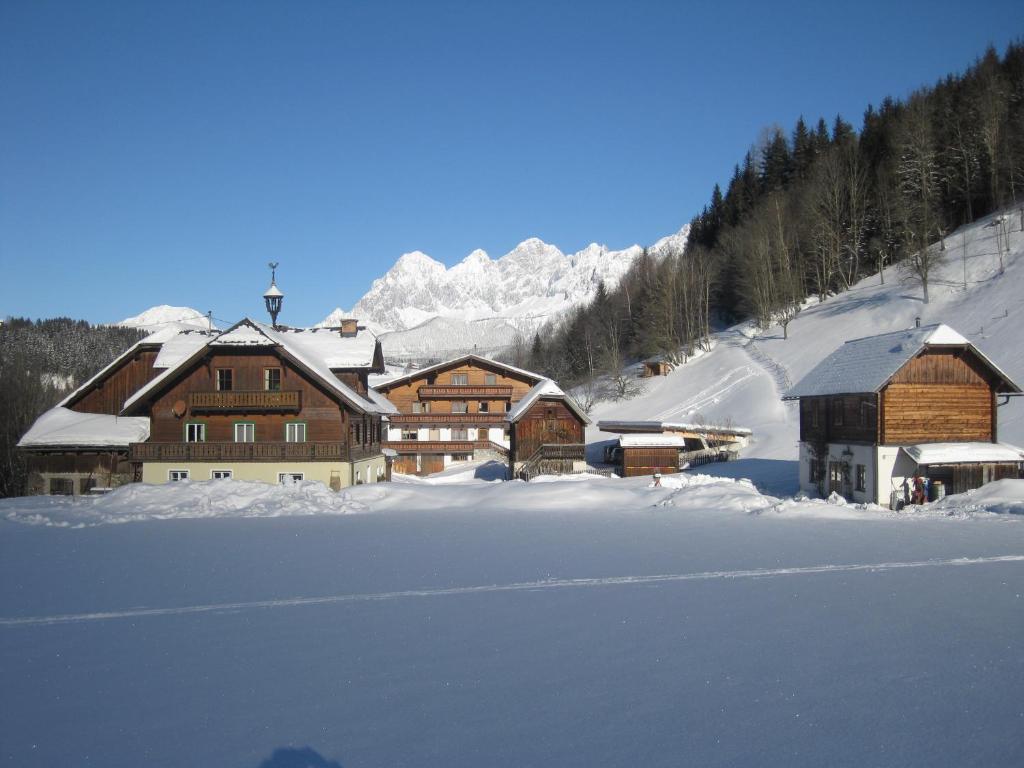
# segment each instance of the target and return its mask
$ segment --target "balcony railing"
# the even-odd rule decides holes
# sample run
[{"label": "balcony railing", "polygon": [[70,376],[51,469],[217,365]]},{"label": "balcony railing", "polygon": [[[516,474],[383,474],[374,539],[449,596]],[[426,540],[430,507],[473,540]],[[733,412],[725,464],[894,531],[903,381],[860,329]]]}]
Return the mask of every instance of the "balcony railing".
[{"label": "balcony railing", "polygon": [[392,425],[463,425],[467,426],[480,425],[493,425],[505,423],[505,413],[497,413],[453,414],[449,413],[432,413],[428,414],[394,414],[387,417]]},{"label": "balcony railing", "polygon": [[511,399],[513,386],[507,385],[423,385],[417,390],[419,399],[442,398]]},{"label": "balcony railing", "polygon": [[189,407],[193,413],[206,412],[244,412],[273,411],[296,412],[301,410],[301,392],[297,390],[279,391],[257,390],[232,390],[228,391],[189,392]]},{"label": "balcony railing", "polygon": [[481,450],[490,450],[500,453],[507,453],[508,449],[501,445],[488,440],[465,441],[459,440],[440,441],[432,440],[407,440],[405,441],[390,441],[383,443],[385,447],[393,449],[400,454],[457,453],[470,453]]},{"label": "balcony railing", "polygon": [[351,452],[347,444],[336,442],[196,442],[192,443],[170,442],[130,443],[129,450],[129,459],[136,462],[155,461],[304,461],[345,461],[362,458],[380,452],[368,450],[362,446],[353,446]]}]

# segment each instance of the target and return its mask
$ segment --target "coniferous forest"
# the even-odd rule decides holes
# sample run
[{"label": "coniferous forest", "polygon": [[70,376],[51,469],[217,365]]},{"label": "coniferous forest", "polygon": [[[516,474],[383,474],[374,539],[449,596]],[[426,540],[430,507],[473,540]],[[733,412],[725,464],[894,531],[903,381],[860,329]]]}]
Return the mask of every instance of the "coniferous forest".
[{"label": "coniferous forest", "polygon": [[9,318],[0,325],[0,498],[24,493],[25,473],[24,458],[14,446],[39,415],[57,403],[74,387],[82,383],[145,335],[137,329],[109,326],[93,326],[86,322],[62,318],[34,321],[21,318]]},{"label": "coniferous forest", "polygon": [[685,252],[656,259],[644,252],[614,291],[601,288],[593,301],[557,323],[544,328],[515,355],[517,363],[579,388],[585,406],[596,397],[628,397],[636,381],[620,373],[624,363],[657,355],[678,359],[708,343],[712,320],[729,323],[750,317],[762,325],[779,322],[784,332],[806,298],[839,292],[890,265],[898,265],[901,278],[913,282],[927,304],[931,273],[945,254],[931,245],[958,227],[1001,208],[1024,205],[1024,44],[1014,43],[1001,56],[991,48],[962,75],[953,75],[900,101],[889,97],[865,110],[859,131],[841,116],[811,124],[800,118],[788,133],[777,126],[766,131],[735,168],[724,193],[716,183],[704,208],[692,221]]}]

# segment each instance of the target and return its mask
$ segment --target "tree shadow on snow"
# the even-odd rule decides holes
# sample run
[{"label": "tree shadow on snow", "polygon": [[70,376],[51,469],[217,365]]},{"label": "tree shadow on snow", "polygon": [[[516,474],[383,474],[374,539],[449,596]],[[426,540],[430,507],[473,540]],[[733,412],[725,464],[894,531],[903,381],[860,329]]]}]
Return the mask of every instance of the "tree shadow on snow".
[{"label": "tree shadow on snow", "polygon": [[747,458],[729,462],[722,462],[702,465],[687,471],[697,474],[703,474],[719,477],[737,479],[749,479],[761,492],[776,496],[793,496],[799,489],[799,462],[795,461]]},{"label": "tree shadow on snow", "polygon": [[299,748],[283,747],[274,750],[271,756],[259,764],[259,768],[343,768],[342,764],[334,760],[327,760],[315,750],[309,747]]}]

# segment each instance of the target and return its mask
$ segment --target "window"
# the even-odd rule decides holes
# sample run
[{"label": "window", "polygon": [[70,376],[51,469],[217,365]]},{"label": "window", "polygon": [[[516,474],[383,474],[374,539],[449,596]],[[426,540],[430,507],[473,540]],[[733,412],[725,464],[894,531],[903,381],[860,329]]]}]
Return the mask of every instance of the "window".
[{"label": "window", "polygon": [[170,482],[189,481],[189,470],[185,469],[173,469],[168,471],[168,479]]},{"label": "window", "polygon": [[412,412],[415,414],[427,414],[431,412],[430,403],[429,401],[417,401],[412,403]]},{"label": "window", "polygon": [[451,376],[451,385],[459,385],[463,386],[468,385],[468,373],[452,373]]},{"label": "window", "polygon": [[266,368],[264,371],[264,390],[271,391],[281,391],[281,376],[282,372],[280,368]]},{"label": "window", "polygon": [[418,440],[418,429],[403,429],[401,432],[401,440],[406,441],[413,441]]},{"label": "window", "polygon": [[278,483],[284,485],[289,485],[295,482],[300,482],[304,480],[304,473],[300,472],[280,472],[278,475]]},{"label": "window", "polygon": [[464,441],[469,439],[468,434],[468,428],[453,428],[451,432],[451,439]]},{"label": "window", "polygon": [[355,424],[353,428],[354,430],[354,444],[361,444],[362,440],[362,424]]},{"label": "window", "polygon": [[451,412],[454,414],[464,414],[468,413],[468,405],[466,401],[453,401],[451,404]]},{"label": "window", "polygon": [[306,442],[306,424],[303,422],[285,423],[285,441],[292,443],[301,443]]},{"label": "window", "polygon": [[356,470],[358,471],[356,473],[355,484],[358,485],[362,484],[362,482],[361,471]]},{"label": "window", "polygon": [[844,416],[843,407],[844,403],[842,398],[834,398],[832,401],[832,406],[833,426],[842,426],[844,423]]},{"label": "window", "polygon": [[489,402],[485,401],[480,401],[478,407],[478,413],[489,413]]},{"label": "window", "polygon": [[49,481],[49,495],[59,495],[72,496],[74,492],[74,483],[72,479],[68,478],[51,478]]},{"label": "window", "polygon": [[185,423],[185,442],[193,443],[194,442],[206,442],[206,423]]},{"label": "window", "polygon": [[466,453],[455,453],[451,455],[451,462],[464,462],[472,460],[472,454]]},{"label": "window", "polygon": [[254,442],[255,438],[255,424],[252,422],[238,422],[234,424],[234,441],[237,443]]},{"label": "window", "polygon": [[856,467],[856,491],[866,491],[866,466],[862,464],[858,464]]},{"label": "window", "polygon": [[232,479],[233,475],[233,470],[211,470],[211,479],[216,480],[228,479]]},{"label": "window", "polygon": [[505,411],[506,413],[511,411],[512,407],[512,405],[511,401],[505,401]]},{"label": "window", "polygon": [[485,385],[496,385],[497,381],[496,380],[496,374],[492,373],[486,373],[485,376]]},{"label": "window", "polygon": [[233,369],[225,368],[216,369],[216,389],[219,391],[231,391],[233,388]]}]

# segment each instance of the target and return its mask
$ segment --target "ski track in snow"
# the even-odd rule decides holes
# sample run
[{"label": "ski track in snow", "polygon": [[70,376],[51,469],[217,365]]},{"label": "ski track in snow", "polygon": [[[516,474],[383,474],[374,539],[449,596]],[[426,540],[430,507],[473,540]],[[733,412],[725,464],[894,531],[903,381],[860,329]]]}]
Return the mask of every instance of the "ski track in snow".
[{"label": "ski track in snow", "polygon": [[682,404],[672,407],[655,415],[652,420],[662,421],[677,413],[685,415],[718,401],[725,394],[746,380],[759,374],[752,366],[742,366],[728,372],[721,377],[716,385],[705,388],[695,396]]},{"label": "ski track in snow", "polygon": [[682,574],[641,575],[575,579],[554,579],[498,585],[486,585],[314,597],[307,597],[162,608],[140,608],[117,611],[16,618],[0,618],[0,627],[20,627],[167,616],[306,606],[481,594],[615,586],[645,585],[694,581],[771,578],[785,576],[865,572],[883,572],[903,569],[1019,563],[1024,562],[1024,555],[1004,555],[985,557],[966,557],[912,561],[857,564],[832,564],[798,567],[701,572]]}]

